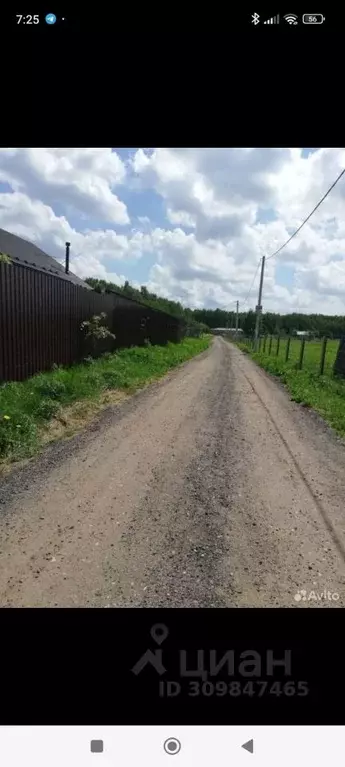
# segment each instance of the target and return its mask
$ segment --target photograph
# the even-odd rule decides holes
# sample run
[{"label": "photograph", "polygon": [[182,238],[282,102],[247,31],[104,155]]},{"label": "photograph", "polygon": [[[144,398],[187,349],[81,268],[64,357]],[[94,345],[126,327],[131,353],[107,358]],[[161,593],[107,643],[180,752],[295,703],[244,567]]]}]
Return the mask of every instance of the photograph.
[{"label": "photograph", "polygon": [[2,608],[341,608],[345,603],[345,148],[230,148],[0,148],[0,600]]}]

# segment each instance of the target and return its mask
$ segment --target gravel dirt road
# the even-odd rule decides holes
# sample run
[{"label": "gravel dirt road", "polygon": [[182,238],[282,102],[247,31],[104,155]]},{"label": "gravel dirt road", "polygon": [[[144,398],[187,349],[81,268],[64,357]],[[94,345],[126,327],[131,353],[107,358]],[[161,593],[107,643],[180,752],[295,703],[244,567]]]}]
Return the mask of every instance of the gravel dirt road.
[{"label": "gravel dirt road", "polygon": [[42,455],[0,481],[0,603],[4,606],[85,606],[94,607],[139,606],[234,606],[337,607],[345,605],[345,445],[316,415],[290,401],[288,394],[240,351],[220,338],[215,338],[210,349],[120,405],[104,411],[93,424],[72,439],[51,445]]}]

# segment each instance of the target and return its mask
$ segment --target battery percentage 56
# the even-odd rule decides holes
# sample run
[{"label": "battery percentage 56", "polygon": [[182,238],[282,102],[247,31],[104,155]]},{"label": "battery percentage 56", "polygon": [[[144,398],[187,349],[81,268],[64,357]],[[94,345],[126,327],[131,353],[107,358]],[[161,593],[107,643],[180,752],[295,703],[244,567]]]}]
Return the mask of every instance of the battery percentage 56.
[{"label": "battery percentage 56", "polygon": [[321,24],[325,21],[325,17],[321,14],[303,14],[302,20],[304,24]]}]

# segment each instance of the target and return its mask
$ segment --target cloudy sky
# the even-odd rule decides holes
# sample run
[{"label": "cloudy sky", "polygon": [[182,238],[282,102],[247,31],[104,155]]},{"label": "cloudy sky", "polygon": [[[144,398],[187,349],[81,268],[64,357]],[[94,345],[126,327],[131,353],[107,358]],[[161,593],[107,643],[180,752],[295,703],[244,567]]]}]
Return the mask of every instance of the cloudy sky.
[{"label": "cloudy sky", "polygon": [[[32,241],[58,260],[64,261],[64,241],[71,241],[71,270],[81,277],[92,276],[111,280],[120,284],[127,278],[135,287],[144,284],[159,295],[179,300],[186,306],[233,309],[235,299],[244,302],[252,283],[260,256],[272,254],[302,222],[345,166],[345,149],[151,149],[143,148],[99,149],[0,149],[0,227]],[[267,264],[263,297],[263,311],[294,311],[345,314],[345,176],[291,244]],[[253,289],[244,308],[255,308],[258,285],[258,274]]]}]

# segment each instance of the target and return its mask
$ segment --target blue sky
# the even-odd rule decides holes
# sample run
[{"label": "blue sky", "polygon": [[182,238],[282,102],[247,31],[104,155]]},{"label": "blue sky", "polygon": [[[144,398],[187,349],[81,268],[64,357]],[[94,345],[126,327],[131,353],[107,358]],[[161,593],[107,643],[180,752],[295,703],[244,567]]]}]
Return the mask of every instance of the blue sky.
[{"label": "blue sky", "polygon": [[319,150],[316,149],[318,148],[303,148],[302,151],[302,157],[306,158],[310,155]]},{"label": "blue sky", "polygon": [[0,181],[0,193],[9,193],[13,190],[12,189],[10,184],[6,182],[2,183]]},{"label": "blue sky", "polygon": [[[71,267],[80,277],[97,276],[120,283],[127,279],[134,284],[145,284],[156,293],[183,300],[186,305],[230,307],[234,300],[245,301],[258,261],[278,249],[315,205],[345,165],[345,151],[340,149],[165,149],[0,149],[0,226],[35,242],[55,258],[64,259],[64,241],[71,241]],[[312,220],[278,257],[267,262],[264,289],[264,307],[271,311],[315,311],[321,301],[334,312],[345,313],[340,287],[344,284],[345,228],[343,224],[344,188],[339,183]],[[253,285],[252,300],[255,307],[257,285]]]}]

